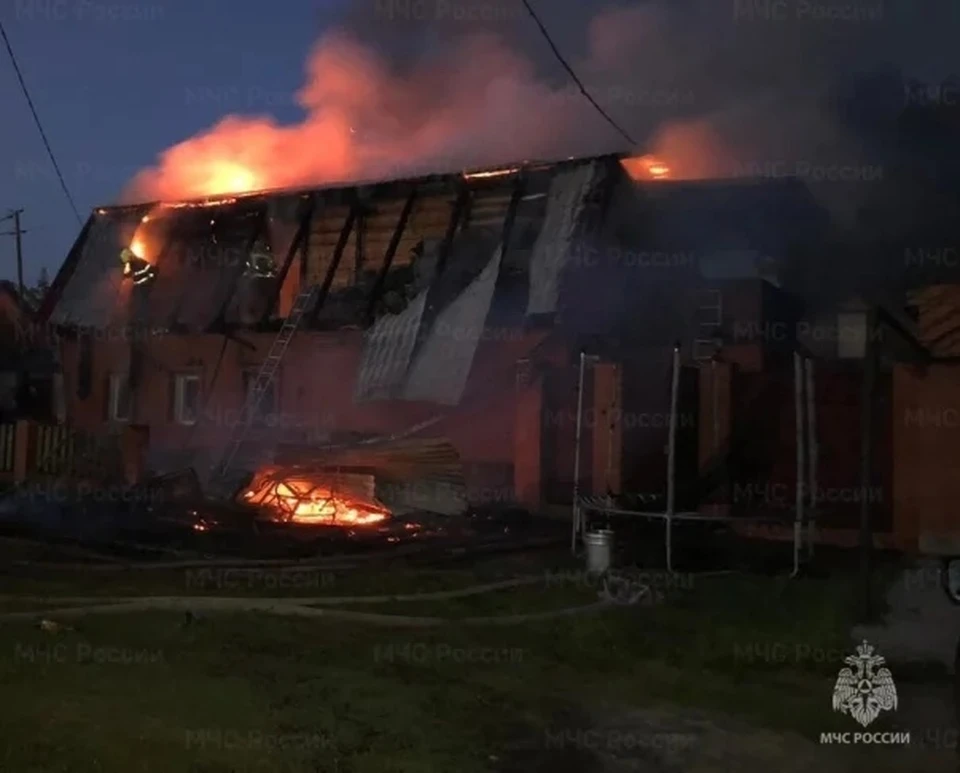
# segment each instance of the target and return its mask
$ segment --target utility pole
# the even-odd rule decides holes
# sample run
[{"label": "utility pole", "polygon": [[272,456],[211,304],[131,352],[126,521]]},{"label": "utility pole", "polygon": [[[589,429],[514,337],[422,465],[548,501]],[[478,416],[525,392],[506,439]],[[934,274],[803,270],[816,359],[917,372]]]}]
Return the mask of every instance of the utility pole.
[{"label": "utility pole", "polygon": [[24,210],[20,209],[11,211],[10,214],[0,220],[1,221],[13,218],[14,222],[14,230],[2,233],[1,235],[15,236],[15,243],[17,267],[18,291],[22,301],[24,298],[23,265],[22,258],[22,234],[28,233],[21,228],[21,222],[20,217]]}]

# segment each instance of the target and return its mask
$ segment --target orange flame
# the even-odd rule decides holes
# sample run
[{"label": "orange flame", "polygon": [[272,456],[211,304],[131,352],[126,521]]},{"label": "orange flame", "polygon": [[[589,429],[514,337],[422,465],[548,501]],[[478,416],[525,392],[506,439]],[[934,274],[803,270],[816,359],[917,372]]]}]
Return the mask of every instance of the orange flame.
[{"label": "orange flame", "polygon": [[[149,247],[148,233],[149,225],[154,218],[157,208],[155,207],[142,217],[140,222],[129,245],[129,250],[138,258],[147,262],[152,263]],[[131,272],[130,264],[126,264],[124,268],[124,275],[129,276]]]},{"label": "orange flame", "polygon": [[465,179],[478,179],[495,178],[514,174],[520,171],[520,167],[512,167],[503,169],[466,173],[462,174]]},{"label": "orange flame", "polygon": [[670,159],[669,178],[673,180],[688,180],[714,178],[729,178],[736,175],[736,147],[707,119],[694,119],[696,120],[672,122],[662,125],[650,141],[650,147],[655,157]]},{"label": "orange flame", "polygon": [[134,255],[144,260],[147,260],[147,251],[145,242],[143,237],[139,235],[135,235],[132,241],[129,248]]},{"label": "orange flame", "polygon": [[[489,169],[519,159],[551,159],[591,154],[608,131],[584,120],[589,110],[582,100],[538,78],[536,65],[494,34],[474,34],[461,40],[453,66],[445,52],[426,57],[402,73],[393,70],[388,61],[343,32],[330,32],[319,41],[307,60],[305,81],[295,98],[305,117],[298,122],[282,124],[270,115],[228,115],[205,131],[163,151],[155,164],[137,174],[124,191],[124,201],[179,201],[365,180],[391,180],[415,175]],[[608,39],[591,40],[591,55],[601,66],[608,63]]]},{"label": "orange flame", "polygon": [[621,160],[621,165],[634,181],[669,179],[671,171],[668,165],[651,155],[625,158]]},{"label": "orange flame", "polygon": [[158,205],[158,209],[174,209],[191,208],[221,206],[232,204],[238,200],[237,197],[228,197],[226,198],[210,198],[200,201],[192,201],[164,202]]},{"label": "orange flame", "polygon": [[385,520],[390,516],[389,511],[381,505],[362,500],[344,491],[337,491],[303,478],[293,478],[282,481],[269,483],[247,491],[243,496],[249,503],[268,507],[284,520],[305,524],[349,526],[377,524]]},{"label": "orange flame", "polygon": [[224,161],[215,161],[210,167],[206,194],[216,194],[225,191],[241,193],[256,191],[258,186],[257,178],[253,172],[241,164]]}]

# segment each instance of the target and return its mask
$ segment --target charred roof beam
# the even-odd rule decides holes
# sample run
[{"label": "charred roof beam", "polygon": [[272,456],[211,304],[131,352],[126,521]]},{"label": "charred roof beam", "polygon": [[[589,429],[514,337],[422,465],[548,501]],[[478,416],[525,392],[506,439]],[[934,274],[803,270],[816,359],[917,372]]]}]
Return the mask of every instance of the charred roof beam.
[{"label": "charred roof beam", "polygon": [[314,326],[325,303],[334,279],[362,205],[354,199],[350,207],[342,228],[323,283],[319,289],[313,310],[309,314],[308,322],[310,326]]},{"label": "charred roof beam", "polygon": [[[240,285],[240,280],[246,270],[246,265],[242,262],[231,279],[229,289],[210,328],[215,331],[222,332],[228,329],[227,313]],[[266,228],[267,218],[267,210],[265,204],[255,213],[254,222],[247,240],[244,253],[248,258],[257,240]]]},{"label": "charred roof beam", "polygon": [[472,199],[472,190],[468,184],[462,182],[451,212],[451,217],[437,256],[437,261],[434,276],[434,280],[440,277],[445,269],[459,227],[463,219],[464,214],[468,212]]},{"label": "charred roof beam", "polygon": [[514,225],[519,207],[527,188],[527,180],[525,174],[519,174],[516,180],[503,225],[501,243],[501,266],[505,262]]},{"label": "charred roof beam", "polygon": [[[316,207],[317,194],[310,194],[302,205],[298,229],[291,244],[276,280],[276,286],[261,318],[261,324],[266,323],[272,311],[277,308],[282,289],[298,251],[300,252],[302,266],[306,263],[308,234]],[[301,280],[303,275],[301,270]]]},{"label": "charred roof beam", "polygon": [[367,326],[372,324],[375,318],[376,306],[383,291],[387,276],[392,266],[394,259],[414,206],[418,195],[418,188],[414,186],[409,193],[386,251],[381,269],[378,275],[369,299],[365,317]]}]

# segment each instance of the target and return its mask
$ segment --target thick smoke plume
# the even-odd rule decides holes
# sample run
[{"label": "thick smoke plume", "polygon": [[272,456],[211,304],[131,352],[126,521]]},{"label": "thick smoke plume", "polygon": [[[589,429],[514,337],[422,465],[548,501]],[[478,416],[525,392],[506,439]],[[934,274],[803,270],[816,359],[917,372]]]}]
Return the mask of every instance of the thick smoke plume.
[{"label": "thick smoke plume", "polygon": [[402,77],[391,73],[377,54],[343,32],[325,35],[309,57],[306,82],[296,97],[307,116],[301,123],[283,126],[270,117],[228,116],[211,129],[163,152],[157,166],[139,173],[127,193],[127,198],[168,200],[244,190],[292,187],[328,182],[391,177],[416,173],[480,167],[519,159],[552,158],[573,153],[585,119],[600,136],[599,117],[584,112],[569,90],[553,90],[539,81],[532,65],[493,35],[479,33],[465,41],[459,58],[452,63],[427,60]]},{"label": "thick smoke plume", "polygon": [[[179,199],[226,193],[487,167],[518,161],[627,150],[662,157],[674,177],[689,178],[797,170],[857,167],[872,162],[861,139],[846,126],[834,102],[857,76],[889,60],[898,70],[916,65],[918,76],[941,75],[945,65],[923,57],[937,39],[939,0],[917,17],[904,1],[852,0],[843,3],[767,2],[757,0],[650,2],[585,11],[583,3],[555,0],[545,20],[594,97],[638,143],[634,149],[590,107],[555,61],[531,21],[522,14],[461,14],[460,18],[493,18],[489,23],[444,22],[372,23],[388,4],[368,0],[353,7],[339,30],[321,37],[308,59],[305,82],[296,97],[305,114],[301,122],[282,126],[272,117],[227,116],[212,128],[163,152],[156,165],[138,174],[123,195],[126,200]],[[842,5],[847,15],[827,12]],[[395,51],[402,37],[405,53]]]}]

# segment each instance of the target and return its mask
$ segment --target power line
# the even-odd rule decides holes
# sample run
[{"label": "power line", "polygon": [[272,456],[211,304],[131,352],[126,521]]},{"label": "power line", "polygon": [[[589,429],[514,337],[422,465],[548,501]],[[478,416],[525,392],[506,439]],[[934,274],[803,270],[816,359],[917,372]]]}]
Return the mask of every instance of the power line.
[{"label": "power line", "polygon": [[579,88],[580,92],[610,125],[633,146],[637,145],[636,141],[612,119],[610,115],[597,103],[587,90],[575,72],[565,59],[554,43],[545,27],[539,18],[528,0],[522,0],[523,4],[540,30],[557,59],[565,69]]},{"label": "power line", "polygon": [[71,195],[51,147],[28,90],[17,61],[2,21],[0,21],[0,32],[9,55],[20,85],[44,144],[60,183],[78,223],[82,224],[82,219]]}]

